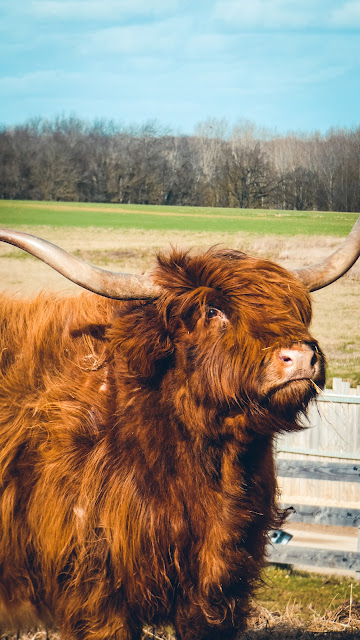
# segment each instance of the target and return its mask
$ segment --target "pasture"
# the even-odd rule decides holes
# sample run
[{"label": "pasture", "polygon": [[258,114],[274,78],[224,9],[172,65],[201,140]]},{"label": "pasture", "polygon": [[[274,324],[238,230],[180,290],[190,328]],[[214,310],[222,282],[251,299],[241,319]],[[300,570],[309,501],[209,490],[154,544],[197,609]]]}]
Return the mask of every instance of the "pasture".
[{"label": "pasture", "polygon": [[115,204],[22,201],[0,201],[0,220],[2,225],[9,226],[16,220],[17,225],[49,225],[59,227],[78,227],[85,228],[92,227],[121,229],[140,229],[166,231],[209,232],[225,232],[234,233],[240,230],[249,233],[280,235],[322,235],[345,236],[358,216],[354,213],[279,211],[260,209],[235,209],[200,207],[161,206],[149,205],[115,205]]},{"label": "pasture", "polygon": [[[272,259],[290,269],[317,262],[336,248],[355,222],[358,214],[319,212],[301,212],[180,207],[160,207],[140,205],[114,205],[81,203],[0,201],[0,225],[17,228],[41,236],[99,266],[119,271],[140,272],[151,270],[157,251],[166,251],[170,245],[204,250],[214,244],[241,249],[248,253]],[[356,265],[344,278],[329,287],[312,294],[314,308],[313,331],[327,354],[329,383],[334,376],[349,380],[353,385],[360,384],[359,360],[360,350],[358,338],[358,299],[360,276],[360,266]],[[15,248],[0,243],[0,281],[2,290],[9,290],[14,294],[31,294],[42,289],[76,292],[78,288],[35,259]]]}]

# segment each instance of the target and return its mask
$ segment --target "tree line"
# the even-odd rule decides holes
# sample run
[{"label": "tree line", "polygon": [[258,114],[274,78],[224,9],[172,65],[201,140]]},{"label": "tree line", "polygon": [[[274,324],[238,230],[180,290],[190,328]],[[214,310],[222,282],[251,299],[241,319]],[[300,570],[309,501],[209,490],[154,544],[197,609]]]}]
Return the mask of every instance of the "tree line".
[{"label": "tree line", "polygon": [[360,211],[360,128],[330,130],[326,133],[280,135],[259,128],[251,122],[244,122],[230,128],[226,121],[210,119],[199,124],[192,135],[176,135],[152,120],[140,126],[121,126],[111,121],[96,121],[89,123],[74,117],[61,117],[50,121],[39,118],[20,125],[0,128],[0,198],[5,199],[21,199],[175,205],[343,211]]}]

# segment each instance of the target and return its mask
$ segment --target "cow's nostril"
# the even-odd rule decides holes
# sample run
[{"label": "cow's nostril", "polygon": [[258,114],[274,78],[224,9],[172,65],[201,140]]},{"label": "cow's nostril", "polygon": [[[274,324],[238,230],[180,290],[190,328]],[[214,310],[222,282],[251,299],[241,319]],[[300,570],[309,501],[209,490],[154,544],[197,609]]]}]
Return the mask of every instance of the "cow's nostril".
[{"label": "cow's nostril", "polygon": [[318,359],[316,352],[314,350],[314,352],[311,359],[311,366],[314,366],[316,363]]},{"label": "cow's nostril", "polygon": [[282,351],[279,355],[280,360],[281,360],[286,364],[292,364],[293,360],[293,359],[289,354],[288,352]]}]

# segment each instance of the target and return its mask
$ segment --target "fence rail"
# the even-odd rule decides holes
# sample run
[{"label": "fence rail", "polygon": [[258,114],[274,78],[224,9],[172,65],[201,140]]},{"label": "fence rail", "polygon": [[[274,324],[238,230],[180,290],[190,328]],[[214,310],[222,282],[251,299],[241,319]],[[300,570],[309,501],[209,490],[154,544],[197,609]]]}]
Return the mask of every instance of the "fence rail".
[{"label": "fence rail", "polygon": [[354,527],[352,528],[360,527],[360,509],[351,509],[335,507],[324,507],[312,505],[296,505],[296,507],[289,503],[281,503],[281,508],[289,512],[288,522],[325,525],[332,526]]},{"label": "fence rail", "polygon": [[319,464],[319,462],[289,459],[279,459],[277,462],[277,472],[278,476],[296,478],[308,478],[340,482],[360,482],[360,464],[326,463]]},{"label": "fence rail", "polygon": [[356,572],[360,572],[360,552],[325,550],[314,548],[306,548],[302,547],[277,545],[269,548],[268,556],[271,563],[301,565],[312,567],[324,567],[332,569],[339,569],[352,570]]}]

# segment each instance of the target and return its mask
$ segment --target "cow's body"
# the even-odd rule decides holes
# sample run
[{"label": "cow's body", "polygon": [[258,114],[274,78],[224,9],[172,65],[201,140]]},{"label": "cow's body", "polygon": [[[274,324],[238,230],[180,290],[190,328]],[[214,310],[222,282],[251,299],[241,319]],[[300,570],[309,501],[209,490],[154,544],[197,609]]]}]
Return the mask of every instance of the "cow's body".
[{"label": "cow's body", "polygon": [[0,458],[1,462],[0,519],[0,614],[6,627],[37,621],[61,626],[64,638],[136,640],[144,624],[173,623],[180,640],[231,639],[244,626],[250,594],[263,565],[267,532],[276,519],[273,437],[277,432],[297,428],[297,418],[315,392],[309,375],[289,378],[282,349],[311,350],[314,382],[323,385],[323,356],[307,331],[311,313],[307,291],[294,277],[270,262],[246,258],[241,254],[212,252],[196,258],[177,253],[159,263],[156,279],[165,291],[155,302],[115,302],[90,294],[66,300],[42,296],[32,302],[1,300]]}]

